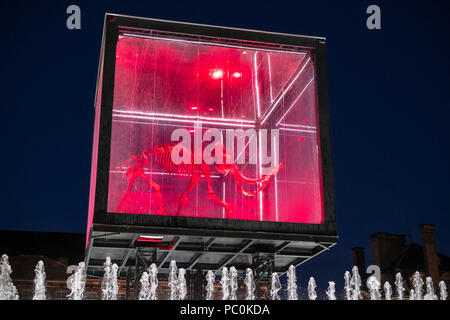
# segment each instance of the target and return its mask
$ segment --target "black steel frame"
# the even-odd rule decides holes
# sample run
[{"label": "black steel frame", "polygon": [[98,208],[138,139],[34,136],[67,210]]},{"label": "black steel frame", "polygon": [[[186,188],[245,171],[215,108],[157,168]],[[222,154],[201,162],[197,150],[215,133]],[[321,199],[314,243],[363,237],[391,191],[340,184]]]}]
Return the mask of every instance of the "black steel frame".
[{"label": "black steel frame", "polygon": [[[179,267],[187,269],[188,284],[193,286],[190,298],[201,299],[204,286],[204,270],[214,270],[218,274],[223,267],[233,264],[238,270],[242,271],[249,267],[255,271],[255,281],[268,281],[272,272],[285,273],[290,264],[297,265],[307,261],[336,244],[337,238],[334,205],[333,175],[331,155],[327,84],[325,39],[319,38],[195,24],[106,14],[100,58],[95,106],[100,108],[97,169],[93,218],[86,250],[86,263],[88,270],[88,275],[101,277],[103,273],[103,255],[114,250],[120,252],[121,259],[113,262],[119,265],[119,277],[126,280],[127,299],[133,284],[135,299],[141,274],[151,263],[155,263],[164,275],[167,270],[173,253],[189,253],[194,255],[189,261],[177,263]],[[244,41],[250,44],[254,42],[283,50],[308,49],[315,63],[317,85],[324,210],[324,224],[308,224],[168,216],[113,213],[107,212],[113,100],[116,48],[119,32],[125,29],[132,32],[145,32],[149,30],[160,32],[176,33],[186,37],[208,37],[208,39],[226,39],[230,41]],[[171,250],[157,256],[158,248],[145,245],[137,241],[140,234],[158,234],[172,236]],[[231,247],[222,247],[220,243],[222,238],[238,238],[241,242]],[[250,265],[236,265],[234,258],[245,255],[250,258]],[[190,236],[202,238],[198,244],[183,241]],[[205,256],[214,258],[215,263],[200,263]],[[283,258],[290,260],[289,264],[279,264],[275,266],[276,261]],[[305,241],[314,244],[313,248],[307,249],[300,244]],[[126,236],[121,240],[114,240],[114,235]],[[273,241],[284,241],[279,245],[273,245]],[[160,244],[167,247],[168,243]]]},{"label": "black steel frame", "polygon": [[[136,242],[135,238],[120,240],[113,240],[110,233],[104,233],[104,236],[100,235],[96,236],[93,246],[89,248],[88,252],[99,251],[112,251],[117,250],[125,256],[120,260],[112,260],[120,267],[118,273],[120,277],[129,272],[126,266],[132,266],[134,271],[138,273],[141,266],[148,268],[152,262],[164,273],[168,271],[171,255],[175,252],[195,253],[194,257],[188,262],[177,262],[177,266],[190,270],[213,270],[218,274],[224,266],[235,265],[240,271],[251,267],[258,274],[258,266],[266,261],[271,261],[271,271],[285,273],[290,265],[274,268],[273,263],[276,257],[285,257],[295,260],[289,264],[297,265],[310,259],[335,245],[335,238],[322,238],[316,242],[314,247],[310,249],[289,247],[297,243],[293,241],[285,241],[279,245],[255,245],[255,239],[241,239],[241,243],[231,246],[211,246],[217,238],[209,238],[203,243],[183,243],[183,237],[174,237],[171,243],[160,242],[160,247],[172,246],[171,250],[166,250],[158,259],[156,253],[158,245]],[[104,260],[92,259],[89,254],[86,258],[88,267],[99,272],[92,272],[91,275],[99,276],[103,274]],[[237,265],[232,262],[238,256],[246,256],[251,257],[251,263],[247,265]],[[218,257],[217,262],[208,264],[199,262],[201,256],[206,254]]]},{"label": "black steel frame", "polygon": [[[322,235],[337,237],[334,208],[333,173],[331,155],[327,84],[325,39],[321,38],[238,29],[151,19],[139,18],[120,15],[106,14],[98,78],[96,104],[101,106],[99,136],[95,200],[92,231],[99,230],[107,226],[116,231],[134,229],[138,232],[159,232],[165,234],[169,231],[173,234],[193,234],[201,236],[213,236],[218,234],[229,237],[259,238],[295,240],[301,238],[316,238]],[[107,212],[112,116],[114,84],[116,45],[120,28],[139,30],[153,30],[190,35],[230,39],[275,45],[279,47],[292,46],[310,49],[315,63],[317,79],[317,91],[319,111],[320,141],[322,164],[323,196],[325,213],[323,224],[307,224],[223,219],[127,214]],[[99,105],[97,99],[101,99]]]}]

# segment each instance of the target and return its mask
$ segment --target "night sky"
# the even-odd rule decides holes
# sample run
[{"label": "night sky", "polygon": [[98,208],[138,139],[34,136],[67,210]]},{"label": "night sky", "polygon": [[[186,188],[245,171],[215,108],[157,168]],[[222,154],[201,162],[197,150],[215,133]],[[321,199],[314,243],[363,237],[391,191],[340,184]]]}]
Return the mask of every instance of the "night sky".
[{"label": "night sky", "polygon": [[[299,267],[300,286],[305,287],[309,276],[316,277],[322,290],[328,280],[336,280],[338,289],[342,288],[344,271],[351,268],[351,246],[365,246],[369,251],[369,235],[377,231],[407,234],[409,224],[414,242],[421,242],[418,224],[423,223],[436,223],[437,246],[440,252],[450,254],[450,153],[448,139],[450,135],[450,46],[449,42],[448,1],[259,1],[255,2],[209,1],[202,3],[194,1],[52,1],[30,2],[1,0],[0,5],[2,31],[0,57],[1,109],[2,180],[0,229],[69,232],[84,233],[86,228],[96,80],[104,14],[108,12],[163,19],[327,37],[329,99],[330,103],[337,225],[340,243],[331,250]],[[366,25],[366,7],[375,3],[381,7],[381,30],[367,30]],[[66,7],[76,3],[81,9],[81,30],[67,30],[66,25]]]}]

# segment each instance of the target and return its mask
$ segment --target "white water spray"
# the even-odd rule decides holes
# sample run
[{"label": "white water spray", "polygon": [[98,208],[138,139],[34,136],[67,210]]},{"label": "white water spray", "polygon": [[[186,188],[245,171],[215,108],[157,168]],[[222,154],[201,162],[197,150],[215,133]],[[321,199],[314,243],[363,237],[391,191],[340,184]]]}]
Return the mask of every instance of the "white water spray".
[{"label": "white water spray", "polygon": [[186,298],[187,292],[187,284],[185,279],[185,275],[186,271],[184,268],[180,268],[179,271],[178,275],[177,284],[178,300],[183,300]]},{"label": "white water spray", "polygon": [[140,290],[138,298],[140,300],[150,300],[150,293],[149,276],[147,272],[143,272],[140,281]]},{"label": "white water spray", "polygon": [[438,298],[436,294],[435,295],[434,285],[431,277],[427,277],[426,280],[426,293],[424,297],[424,300],[438,300]]},{"label": "white water spray", "polygon": [[3,254],[0,261],[0,300],[18,300],[19,298],[16,287],[14,285],[11,278],[12,269],[9,263],[8,255]]},{"label": "white water spray", "polygon": [[370,299],[373,300],[380,300],[381,295],[380,294],[380,283],[376,277],[374,276],[370,276],[367,281],[367,286],[369,290],[370,294]]},{"label": "white water spray", "polygon": [[228,300],[230,296],[230,279],[228,269],[227,267],[223,267],[222,272],[221,278],[220,282],[222,287],[222,300]]},{"label": "white water spray", "polygon": [[314,278],[312,277],[311,276],[308,282],[308,296],[310,300],[316,300],[317,296],[317,294],[315,290],[317,286]]},{"label": "white water spray", "polygon": [[296,281],[297,281],[296,274],[296,269],[292,264],[289,268],[287,275],[287,286],[288,296],[288,300],[298,300],[297,286]]},{"label": "white water spray", "polygon": [[157,267],[155,263],[152,263],[149,268],[148,271],[149,281],[150,291],[149,296],[150,300],[157,300],[157,296],[158,278],[158,272]]},{"label": "white water spray", "polygon": [[440,293],[440,300],[446,300],[448,295],[447,290],[447,289],[446,285],[444,281],[440,281],[439,283]]},{"label": "white water spray", "polygon": [[256,288],[254,280],[253,271],[249,268],[247,268],[246,271],[246,275],[244,281],[244,282],[246,289],[246,300],[254,300],[255,298],[255,290]]},{"label": "white water spray", "polygon": [[67,296],[69,300],[82,300],[84,299],[84,295],[86,279],[86,273],[85,264],[84,262],[80,262],[77,267],[76,271],[72,277],[70,277],[69,284],[70,290],[71,288],[71,293]]},{"label": "white water spray", "polygon": [[336,300],[335,291],[335,282],[331,281],[327,282],[329,283],[328,289],[326,290],[326,294],[328,298],[328,300]]},{"label": "white water spray", "polygon": [[362,283],[361,278],[358,272],[358,269],[355,265],[352,270],[352,276],[350,282],[352,300],[360,300],[362,299],[361,292],[361,285]]},{"label": "white water spray", "polygon": [[418,271],[416,271],[413,277],[413,284],[415,296],[414,295],[414,300],[423,300],[423,287],[424,283],[420,274]]},{"label": "white water spray", "polygon": [[102,296],[102,300],[117,300],[117,296],[119,288],[118,285],[118,281],[117,276],[118,268],[117,264],[112,264],[110,257],[107,257],[104,266],[104,275],[103,280],[101,286]]},{"label": "white water spray", "polygon": [[404,296],[405,289],[403,285],[403,280],[402,276],[400,272],[399,271],[396,275],[396,278],[395,283],[397,295],[399,300],[403,300]]},{"label": "white water spray", "polygon": [[344,287],[345,299],[348,300],[352,300],[352,294],[351,281],[351,277],[349,272],[347,270],[344,275]]},{"label": "white water spray", "polygon": [[282,288],[281,283],[279,279],[278,273],[274,272],[273,274],[272,272],[271,283],[270,294],[271,300],[280,300],[279,294],[278,293],[281,288]]},{"label": "white water spray", "polygon": [[168,285],[170,289],[170,293],[169,300],[177,300],[177,293],[178,273],[178,269],[176,265],[176,260],[171,260],[169,268]]},{"label": "white water spray", "polygon": [[46,300],[46,287],[45,285],[46,275],[43,261],[41,259],[37,264],[35,268],[34,288],[33,289],[34,294],[33,295],[33,300]]},{"label": "white water spray", "polygon": [[235,267],[233,266],[231,267],[230,268],[230,272],[231,276],[230,277],[231,293],[230,300],[237,300],[238,281],[238,273]]},{"label": "white water spray", "polygon": [[207,273],[206,277],[207,283],[205,288],[206,294],[206,300],[212,300],[213,298],[214,286],[215,280],[215,276],[213,272],[214,271],[209,270]]},{"label": "white water spray", "polygon": [[386,281],[384,285],[385,300],[391,300],[392,296],[392,287],[388,281]]}]

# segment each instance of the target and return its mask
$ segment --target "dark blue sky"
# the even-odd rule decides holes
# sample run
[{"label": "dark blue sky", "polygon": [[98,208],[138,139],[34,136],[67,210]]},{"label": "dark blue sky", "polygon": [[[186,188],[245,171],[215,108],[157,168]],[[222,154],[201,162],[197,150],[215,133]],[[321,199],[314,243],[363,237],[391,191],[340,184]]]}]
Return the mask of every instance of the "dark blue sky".
[{"label": "dark blue sky", "polygon": [[[418,223],[435,223],[439,251],[450,254],[450,155],[448,139],[450,135],[450,59],[448,1],[259,1],[255,2],[209,1],[202,3],[194,1],[53,1],[33,2],[1,0],[2,30],[0,57],[1,85],[0,105],[2,112],[1,136],[3,173],[2,178],[0,229],[75,232],[85,232],[88,202],[95,87],[104,13],[109,12],[156,18],[326,37],[328,48],[328,73],[329,91],[339,244],[331,250],[299,267],[301,286],[312,275],[319,279],[319,285],[334,278],[340,288],[344,271],[351,267],[351,246],[369,246],[369,234],[379,231],[407,234],[409,220],[414,240],[420,242]],[[366,7],[377,3],[381,8],[383,29],[374,31],[366,29]],[[71,31],[66,28],[66,8],[71,4],[80,5],[82,15],[81,30]]]}]

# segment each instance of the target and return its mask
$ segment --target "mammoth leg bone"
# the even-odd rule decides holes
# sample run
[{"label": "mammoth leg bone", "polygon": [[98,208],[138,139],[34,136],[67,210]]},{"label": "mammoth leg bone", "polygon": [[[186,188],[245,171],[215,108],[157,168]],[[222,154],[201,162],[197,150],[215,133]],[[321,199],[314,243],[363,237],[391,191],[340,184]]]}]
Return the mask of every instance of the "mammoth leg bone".
[{"label": "mammoth leg bone", "polygon": [[136,165],[134,166],[129,168],[127,172],[128,182],[128,187],[126,192],[123,198],[119,204],[116,208],[115,212],[121,212],[122,209],[128,201],[130,197],[131,190],[136,179],[141,176],[142,173],[143,175],[143,170],[141,169]]},{"label": "mammoth leg bone", "polygon": [[227,218],[231,218],[232,214],[232,211],[229,204],[221,199],[215,194],[211,184],[210,169],[211,168],[207,165],[203,165],[201,170],[203,175],[204,175],[207,183],[208,191],[206,198],[213,200],[221,205],[225,210],[227,214]]},{"label": "mammoth leg bone", "polygon": [[156,196],[157,206],[158,204],[158,209],[157,214],[160,215],[166,215],[165,211],[163,207],[163,203],[162,196],[160,189],[161,189],[159,185],[152,181],[149,177],[144,174],[143,177],[149,184],[154,191]]},{"label": "mammoth leg bone", "polygon": [[182,209],[187,199],[187,197],[190,191],[194,188],[197,183],[199,178],[199,174],[196,172],[192,172],[192,174],[190,182],[186,189],[183,193],[178,196],[178,206],[177,215],[180,215]]}]

